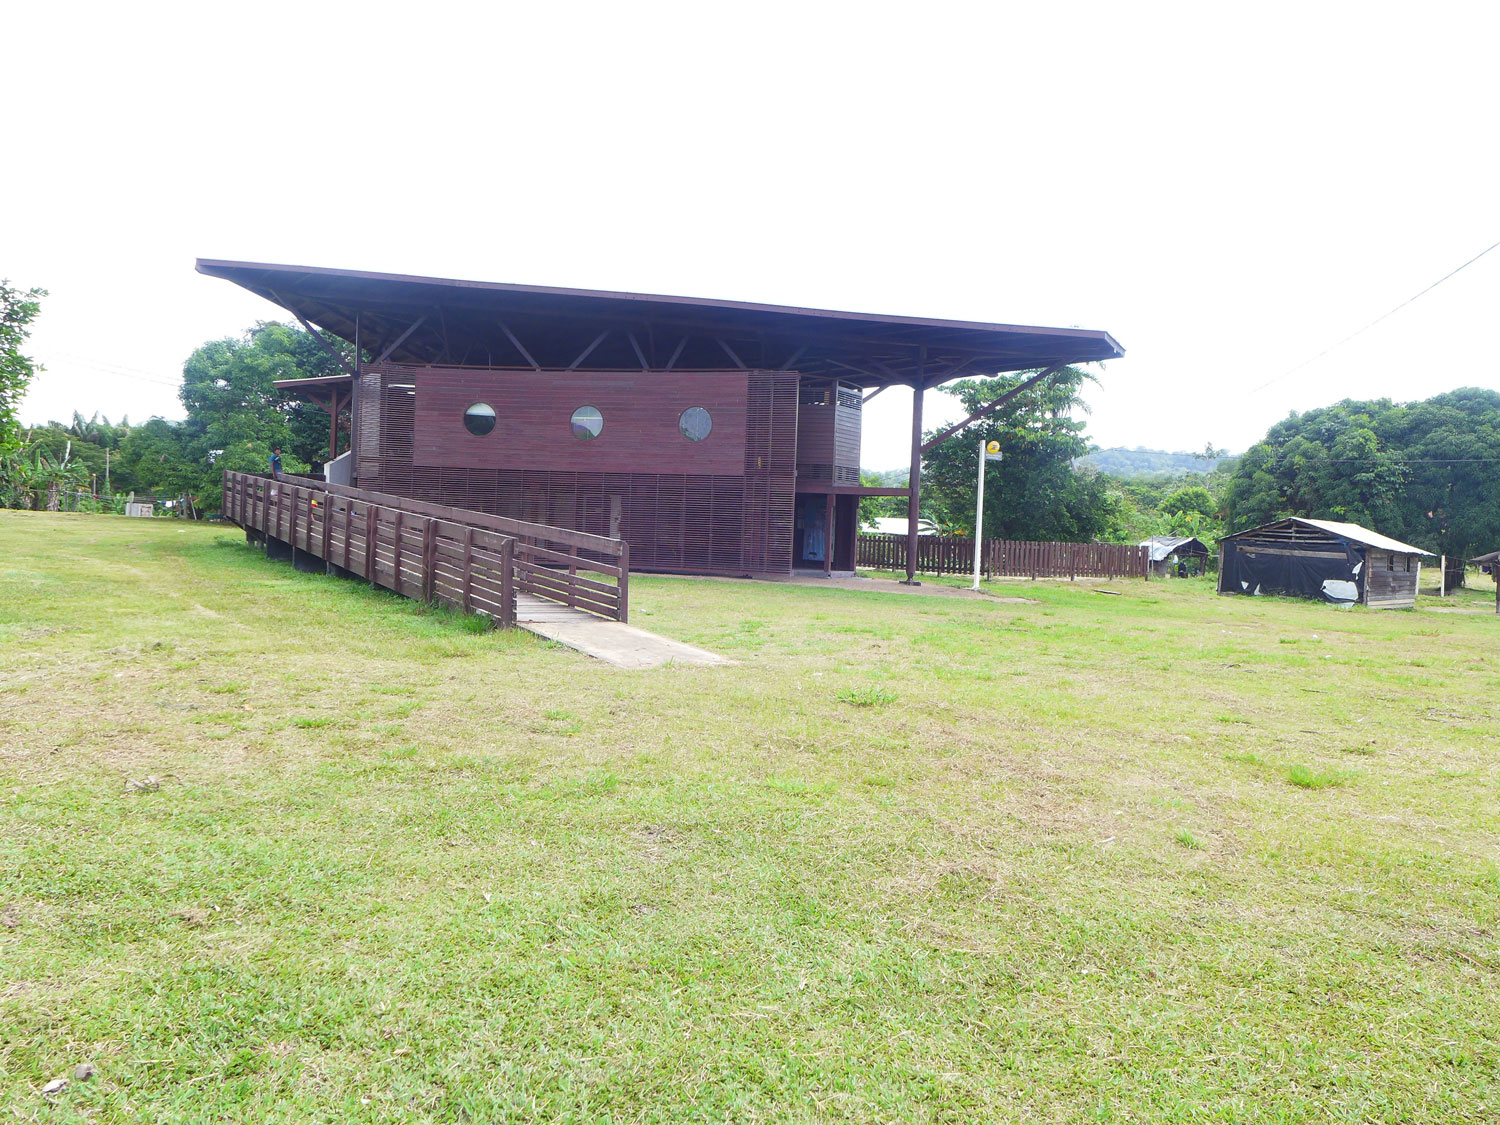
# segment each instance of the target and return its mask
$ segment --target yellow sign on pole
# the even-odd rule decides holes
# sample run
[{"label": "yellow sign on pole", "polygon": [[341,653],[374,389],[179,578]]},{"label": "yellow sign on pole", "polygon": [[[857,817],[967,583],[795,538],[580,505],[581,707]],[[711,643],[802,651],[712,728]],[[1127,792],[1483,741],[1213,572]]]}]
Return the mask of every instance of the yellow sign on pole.
[{"label": "yellow sign on pole", "polygon": [[991,440],[987,442],[985,453],[992,454],[1000,452],[1000,444],[998,440]]}]

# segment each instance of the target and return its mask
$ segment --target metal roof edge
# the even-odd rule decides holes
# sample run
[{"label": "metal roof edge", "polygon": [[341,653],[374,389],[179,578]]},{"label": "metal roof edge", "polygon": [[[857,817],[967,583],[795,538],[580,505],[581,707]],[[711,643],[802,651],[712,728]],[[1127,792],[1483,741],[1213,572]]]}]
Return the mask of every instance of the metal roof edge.
[{"label": "metal roof edge", "polygon": [[[278,263],[265,263],[197,257],[194,268],[201,274],[238,282],[234,273],[256,271],[404,285],[431,286],[521,295],[568,297],[644,304],[653,303],[687,307],[872,324],[1070,337],[1106,345],[1114,354],[1103,359],[1123,357],[1125,350],[1108,331],[905,316],[671,295],[531,285],[349,270]],[[1096,358],[1072,362],[1101,362]]]}]

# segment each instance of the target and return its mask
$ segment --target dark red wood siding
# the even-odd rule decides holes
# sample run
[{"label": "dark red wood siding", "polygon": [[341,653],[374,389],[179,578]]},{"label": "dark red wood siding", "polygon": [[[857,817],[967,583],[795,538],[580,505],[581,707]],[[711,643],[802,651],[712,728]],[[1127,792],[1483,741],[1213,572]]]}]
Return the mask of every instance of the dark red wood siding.
[{"label": "dark red wood siding", "polygon": [[799,480],[809,485],[822,484],[858,485],[862,412],[862,393],[857,387],[835,381],[803,379],[799,395],[797,449],[797,471]]},{"label": "dark red wood siding", "polygon": [[[463,368],[412,368],[415,404],[415,463],[422,466],[600,472],[739,475],[743,473],[747,406],[746,372],[589,372],[585,374]],[[709,437],[693,443],[682,436],[678,423],[682,412],[694,406],[706,409],[713,420]],[[599,436],[585,442],[572,435],[569,422],[574,409],[585,406],[599,409],[604,424]],[[498,411],[494,431],[482,436],[471,435],[462,423],[465,410],[474,402],[486,402]]]},{"label": "dark red wood siding", "polygon": [[[798,376],[793,372],[647,373],[610,374],[387,366],[361,372],[358,439],[358,486],[524,520],[626,539],[634,569],[727,574],[784,573],[791,567],[792,511],[796,474]],[[678,431],[678,417],[688,406],[704,406],[713,416],[713,433],[704,442],[687,442]],[[568,419],[578,405],[596,406],[606,419],[601,437],[585,442],[572,437]],[[466,432],[462,412],[473,401],[487,401],[497,412],[497,428],[482,439]]]}]

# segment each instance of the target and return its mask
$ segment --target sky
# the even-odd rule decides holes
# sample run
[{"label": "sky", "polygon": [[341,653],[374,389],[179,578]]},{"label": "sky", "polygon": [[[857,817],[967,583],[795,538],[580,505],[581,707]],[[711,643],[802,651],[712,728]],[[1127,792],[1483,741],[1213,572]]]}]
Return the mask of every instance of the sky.
[{"label": "sky", "polygon": [[[1101,446],[1243,450],[1286,414],[1350,397],[1421,398],[1462,385],[1500,389],[1500,363],[1491,342],[1500,306],[1500,249],[1350,342],[1306,363],[1500,239],[1497,203],[1500,5],[995,3],[465,4],[31,4],[7,10],[5,173],[0,179],[0,278],[49,290],[27,351],[45,366],[20,409],[27,423],[86,414],[181,417],[174,387],[193,348],[279,315],[277,307],[193,268],[198,256],[1108,331],[1127,349],[1087,393],[1090,438]],[[866,408],[863,464],[874,469],[907,463],[911,394],[895,388]],[[962,416],[954,397],[934,390],[923,407],[928,427]]]}]

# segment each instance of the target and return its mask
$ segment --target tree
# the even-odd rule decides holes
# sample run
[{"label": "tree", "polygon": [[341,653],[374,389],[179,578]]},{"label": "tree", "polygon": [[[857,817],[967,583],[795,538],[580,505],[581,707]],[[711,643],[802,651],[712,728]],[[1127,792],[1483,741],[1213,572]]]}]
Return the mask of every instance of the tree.
[{"label": "tree", "polygon": [[[978,441],[999,441],[1003,460],[987,465],[984,537],[995,538],[1085,541],[1118,534],[1119,504],[1106,479],[1093,471],[1075,469],[1073,462],[1090,451],[1082,423],[1071,416],[1084,407],[1078,391],[1091,376],[1077,367],[1065,367],[1055,377],[1025,391],[992,416],[971,424],[933,449],[925,460],[921,512],[940,526],[973,534]],[[1036,372],[1030,370],[987,379],[961,380],[948,388],[971,414],[1019,385]]]},{"label": "tree", "polygon": [[30,325],[40,311],[40,299],[47,295],[45,290],[34,288],[24,291],[13,289],[7,279],[0,281],[0,450],[13,445],[17,442],[19,426],[17,414],[21,398],[40,367],[20,351],[30,334]]},{"label": "tree", "polygon": [[1176,517],[1188,513],[1194,513],[1205,517],[1212,516],[1218,511],[1218,505],[1207,489],[1201,485],[1190,485],[1178,489],[1163,499],[1160,504],[1160,510],[1169,516]]},{"label": "tree", "polygon": [[1301,414],[1294,413],[1274,427],[1236,463],[1225,496],[1225,506],[1231,526],[1238,530],[1289,515],[1357,522],[1438,553],[1464,557],[1500,546],[1500,495],[1492,484],[1500,459],[1500,394],[1486,389],[1463,388],[1416,403],[1395,404],[1388,400],[1345,401]]},{"label": "tree", "polygon": [[[193,468],[175,480],[173,490],[187,494],[195,505],[207,511],[220,506],[222,470],[265,471],[272,448],[284,448],[284,468],[292,473],[306,471],[309,460],[322,457],[326,448],[326,414],[316,443],[296,440],[292,423],[300,408],[275,388],[274,381],[330,374],[338,365],[308,332],[278,322],[260,322],[241,337],[209,341],[194,351],[184,365],[184,379],[179,395],[188,415],[175,439],[180,442],[180,454]],[[158,428],[151,440],[158,445],[166,439]],[[158,487],[143,480],[143,487]]]}]

